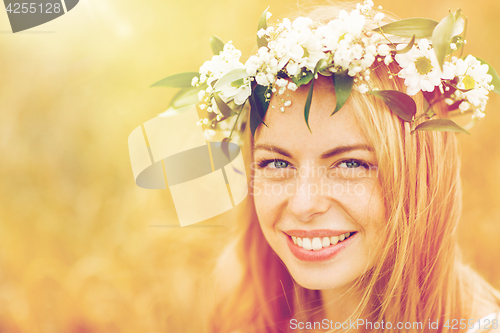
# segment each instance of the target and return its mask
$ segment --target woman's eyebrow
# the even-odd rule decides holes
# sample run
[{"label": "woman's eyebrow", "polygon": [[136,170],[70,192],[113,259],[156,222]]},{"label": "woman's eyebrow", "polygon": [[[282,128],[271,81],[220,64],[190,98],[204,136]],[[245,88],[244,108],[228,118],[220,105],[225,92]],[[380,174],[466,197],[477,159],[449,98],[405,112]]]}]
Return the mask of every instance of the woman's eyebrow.
[{"label": "woman's eyebrow", "polygon": [[322,154],[320,158],[325,159],[332,157],[332,156],[355,150],[366,150],[370,152],[373,152],[373,148],[371,146],[363,144],[360,144],[356,145],[352,145],[340,146],[332,149]]},{"label": "woman's eyebrow", "polygon": [[264,144],[258,144],[254,146],[254,151],[257,150],[265,150],[273,152],[276,152],[284,156],[291,158],[293,156],[286,150],[272,145]]},{"label": "woman's eyebrow", "polygon": [[[356,150],[366,150],[371,152],[374,150],[371,146],[363,144],[359,144],[357,145],[353,145],[339,146],[327,151],[321,155],[321,159],[326,159],[331,157],[337,155],[351,151]],[[258,144],[254,146],[254,150],[265,150],[278,153],[284,156],[291,158],[292,154],[286,150],[272,145],[264,144]]]}]

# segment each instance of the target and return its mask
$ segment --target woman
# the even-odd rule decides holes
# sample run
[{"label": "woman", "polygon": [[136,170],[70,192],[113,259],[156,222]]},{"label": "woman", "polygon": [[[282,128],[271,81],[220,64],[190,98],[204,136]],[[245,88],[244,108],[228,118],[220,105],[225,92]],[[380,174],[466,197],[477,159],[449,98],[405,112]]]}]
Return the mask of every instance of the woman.
[{"label": "woman", "polygon": [[[320,8],[304,18],[267,27],[264,13],[259,32],[259,53],[244,64],[238,63],[241,54],[230,45],[203,66],[192,84],[201,89],[200,110],[208,110],[208,117],[199,123],[208,125],[208,134],[234,112],[248,123],[243,139],[251,165],[249,195],[233,242],[225,251],[218,265],[218,302],[211,321],[212,332],[284,332],[314,329],[320,331],[499,332],[500,293],[462,262],[457,242],[457,227],[461,210],[460,162],[456,133],[467,131],[448,119],[454,114],[472,113],[474,122],[483,116],[488,92],[496,89],[490,68],[473,57],[453,58],[450,54],[463,46],[464,23],[460,11],[451,13],[437,25],[425,19],[404,23],[411,33],[407,36],[394,25],[383,25],[384,16],[372,9],[373,3],[368,0],[346,11],[333,6]],[[252,108],[244,114],[247,98]]]}]

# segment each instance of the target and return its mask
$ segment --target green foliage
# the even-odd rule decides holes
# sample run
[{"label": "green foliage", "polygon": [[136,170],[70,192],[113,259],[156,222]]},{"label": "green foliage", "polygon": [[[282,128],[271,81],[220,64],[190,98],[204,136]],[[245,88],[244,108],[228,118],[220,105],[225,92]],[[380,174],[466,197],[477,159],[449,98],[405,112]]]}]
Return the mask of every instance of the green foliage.
[{"label": "green foliage", "polygon": [[415,43],[415,36],[414,34],[411,40],[408,44],[404,49],[398,50],[397,49],[396,54],[404,54],[410,51],[414,45]]},{"label": "green foliage", "polygon": [[[305,71],[300,73],[296,76],[292,77],[292,81],[299,87],[307,84],[313,79],[314,75],[312,72],[309,71]],[[303,74],[305,73],[306,75]]]},{"label": "green foliage", "polygon": [[210,42],[212,51],[214,55],[218,55],[223,51],[225,43],[217,36],[215,35],[211,37]]},{"label": "green foliage", "polygon": [[456,21],[455,16],[452,12],[448,12],[450,13],[442,20],[439,23],[435,28],[432,34],[432,40],[433,48],[435,52],[437,59],[442,70],[444,60],[448,52],[452,38],[453,29]]},{"label": "green foliage", "polygon": [[438,22],[434,20],[425,18],[409,18],[387,24],[381,27],[373,30],[379,32],[380,30],[384,33],[391,34],[396,36],[405,37],[409,37],[416,36],[416,38],[426,38],[431,37],[434,29],[438,24]]},{"label": "green foliage", "polygon": [[500,94],[500,78],[497,72],[496,71],[489,63],[482,59],[478,58],[477,59],[483,64],[485,64],[489,66],[489,68],[488,75],[489,73],[492,77],[492,80],[490,84],[494,86],[494,88],[493,92]]},{"label": "green foliage", "polygon": [[354,78],[348,75],[346,71],[342,73],[335,73],[333,76],[333,80],[335,91],[337,104],[335,109],[331,115],[332,115],[339,111],[345,103],[350,95],[353,87]]},{"label": "green foliage", "polygon": [[[259,20],[258,27],[257,31],[259,31],[261,29],[267,29],[267,15],[269,7],[262,13],[262,14]],[[267,46],[268,43],[266,38],[264,37],[261,38],[257,37],[257,44],[259,48],[265,46]]]},{"label": "green foliage", "polygon": [[325,64],[326,63],[324,59],[322,59],[316,64],[315,68],[311,82],[308,94],[305,105],[304,112],[304,116],[306,124],[310,132],[312,133],[308,123],[308,120],[310,108],[312,102],[313,90],[315,78],[318,72]]},{"label": "green foliage", "polygon": [[186,106],[195,104],[199,103],[198,92],[203,89],[206,89],[207,85],[202,85],[204,86],[196,87],[184,88],[178,91],[170,103],[170,106],[176,109],[178,109]]},{"label": "green foliage", "polygon": [[180,73],[169,76],[151,85],[151,87],[168,87],[183,88],[187,88],[192,87],[191,82],[194,77],[199,77],[200,74],[197,72],[183,72],[185,73]]},{"label": "green foliage", "polygon": [[420,123],[413,131],[420,131],[424,130],[431,131],[445,131],[460,132],[470,134],[467,130],[460,126],[450,119],[433,119]]},{"label": "green foliage", "polygon": [[379,91],[370,91],[367,93],[371,94],[380,99],[387,105],[392,112],[405,121],[412,122],[413,118],[416,113],[416,106],[415,102],[411,97],[404,93],[399,91],[393,90],[381,90]]},{"label": "green foliage", "polygon": [[254,84],[253,91],[249,98],[251,108],[250,109],[250,127],[252,136],[254,136],[258,127],[262,122],[267,128],[267,126],[263,120],[267,111],[269,104],[269,100],[264,96],[267,92],[267,87],[258,84]]},{"label": "green foliage", "polygon": [[229,117],[235,114],[235,113],[220,97],[216,92],[214,95],[214,98],[216,102],[218,108],[224,117]]}]

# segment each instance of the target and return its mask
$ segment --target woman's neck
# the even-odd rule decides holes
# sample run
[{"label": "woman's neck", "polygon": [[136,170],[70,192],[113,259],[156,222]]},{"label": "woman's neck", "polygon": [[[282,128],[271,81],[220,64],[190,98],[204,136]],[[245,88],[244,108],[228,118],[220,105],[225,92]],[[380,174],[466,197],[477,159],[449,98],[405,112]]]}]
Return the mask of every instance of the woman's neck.
[{"label": "woman's neck", "polygon": [[[362,292],[353,288],[350,289],[351,286],[339,289],[319,290],[322,298],[324,311],[324,317],[330,321],[335,328],[335,323],[339,323],[336,325],[342,325],[344,322],[344,329],[349,324],[350,328],[355,324],[355,320],[351,320],[351,323],[349,323],[349,317],[355,312],[362,300]],[[364,331],[361,326],[356,326],[360,329],[355,329],[354,332],[362,332]],[[368,313],[370,312],[364,311],[362,313]]]}]

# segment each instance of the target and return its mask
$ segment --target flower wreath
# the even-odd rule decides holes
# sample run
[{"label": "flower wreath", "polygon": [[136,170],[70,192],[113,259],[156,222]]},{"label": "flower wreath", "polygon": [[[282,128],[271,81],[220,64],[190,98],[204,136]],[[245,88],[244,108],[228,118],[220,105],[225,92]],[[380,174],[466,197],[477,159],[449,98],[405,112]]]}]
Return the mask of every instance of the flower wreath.
[{"label": "flower wreath", "polygon": [[[333,115],[345,104],[354,86],[359,92],[370,94],[384,101],[392,112],[404,121],[411,124],[412,131],[427,130],[465,132],[479,119],[483,118],[490,90],[500,94],[500,80],[494,69],[485,61],[470,55],[463,57],[467,19],[459,10],[450,13],[439,22],[425,18],[409,18],[382,25],[385,14],[373,10],[373,0],[366,0],[349,13],[344,10],[339,12],[338,17],[326,23],[315,22],[308,17],[299,17],[292,22],[286,18],[274,25],[268,26],[267,21],[272,15],[266,9],[260,18],[257,35],[258,53],[249,57],[245,64],[240,62],[241,52],[233,46],[232,42],[224,43],[216,36],[212,37],[211,44],[214,56],[200,67],[199,72],[182,73],[170,76],[152,85],[157,86],[182,88],[174,97],[166,113],[182,111],[183,107],[194,104],[207,115],[198,122],[209,140],[219,130],[224,136],[224,141],[229,141],[246,127],[246,122],[238,120],[250,103],[250,128],[253,135],[265,116],[272,94],[283,96],[287,90],[295,91],[298,87],[311,83],[303,114],[307,125],[315,78],[319,75],[332,76],[337,102]],[[379,90],[373,87],[370,76],[378,62],[397,64],[400,68],[398,73],[388,73],[389,79],[396,75],[403,79],[408,93],[395,90]],[[449,118],[433,119],[436,115],[431,106],[443,99],[450,111],[457,110],[456,114],[470,113],[472,120],[463,128]],[[416,102],[409,96],[423,92],[428,107],[422,115],[416,115]],[[292,103],[285,98],[280,98],[282,112]],[[429,119],[416,125],[416,120],[422,117]],[[373,29],[366,28],[369,23],[377,27]]]}]

